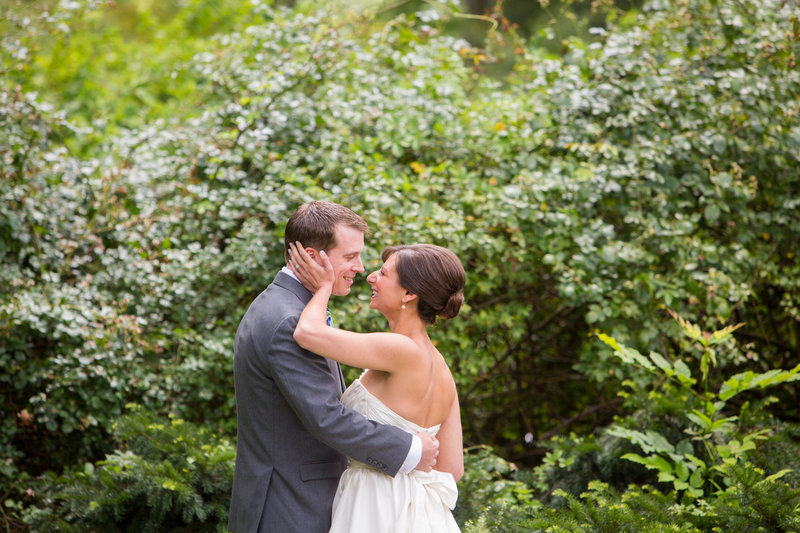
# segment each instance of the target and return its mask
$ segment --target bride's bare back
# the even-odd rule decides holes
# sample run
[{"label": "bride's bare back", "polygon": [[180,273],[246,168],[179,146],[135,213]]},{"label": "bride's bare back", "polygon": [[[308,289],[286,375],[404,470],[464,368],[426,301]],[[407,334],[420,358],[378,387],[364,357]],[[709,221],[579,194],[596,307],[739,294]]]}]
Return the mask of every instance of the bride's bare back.
[{"label": "bride's bare back", "polygon": [[409,365],[402,371],[393,373],[376,370],[367,371],[361,378],[362,385],[388,407],[404,418],[422,427],[432,427],[443,423],[449,414],[452,404],[456,399],[456,387],[451,373],[443,357],[432,345],[420,351],[419,366]]}]

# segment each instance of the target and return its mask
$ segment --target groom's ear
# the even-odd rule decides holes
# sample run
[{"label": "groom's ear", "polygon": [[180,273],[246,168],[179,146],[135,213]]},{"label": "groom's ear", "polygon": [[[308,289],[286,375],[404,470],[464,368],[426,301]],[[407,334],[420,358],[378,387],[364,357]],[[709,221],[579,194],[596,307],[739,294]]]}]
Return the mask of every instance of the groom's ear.
[{"label": "groom's ear", "polygon": [[317,250],[313,248],[307,246],[304,250],[311,258],[313,260],[318,264],[322,265],[322,262]]}]

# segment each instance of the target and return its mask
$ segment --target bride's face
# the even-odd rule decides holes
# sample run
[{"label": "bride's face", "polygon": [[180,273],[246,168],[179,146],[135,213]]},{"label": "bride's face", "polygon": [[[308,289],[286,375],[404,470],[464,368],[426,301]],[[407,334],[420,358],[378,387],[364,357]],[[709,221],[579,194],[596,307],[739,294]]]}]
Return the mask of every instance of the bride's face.
[{"label": "bride's face", "polygon": [[373,294],[370,304],[370,308],[378,310],[385,314],[400,310],[403,303],[403,297],[407,291],[400,286],[397,273],[395,267],[396,261],[396,257],[393,253],[386,261],[379,270],[373,272],[367,276],[367,281],[371,286]]}]

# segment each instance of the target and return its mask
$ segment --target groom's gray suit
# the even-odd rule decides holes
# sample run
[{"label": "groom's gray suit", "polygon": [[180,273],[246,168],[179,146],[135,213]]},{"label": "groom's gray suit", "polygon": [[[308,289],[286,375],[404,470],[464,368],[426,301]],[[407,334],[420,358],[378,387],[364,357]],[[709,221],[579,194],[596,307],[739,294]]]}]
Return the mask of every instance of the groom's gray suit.
[{"label": "groom's gray suit", "polygon": [[237,533],[269,532],[284,533],[324,533],[330,528],[332,501],[341,475],[347,464],[347,455],[393,476],[398,472],[409,451],[412,436],[400,429],[375,423],[342,406],[339,400],[345,386],[339,364],[301,349],[292,338],[300,314],[312,295],[295,279],[281,271],[269,286],[252,303],[241,322],[235,337],[234,373],[238,428],[237,453],[228,528]]}]

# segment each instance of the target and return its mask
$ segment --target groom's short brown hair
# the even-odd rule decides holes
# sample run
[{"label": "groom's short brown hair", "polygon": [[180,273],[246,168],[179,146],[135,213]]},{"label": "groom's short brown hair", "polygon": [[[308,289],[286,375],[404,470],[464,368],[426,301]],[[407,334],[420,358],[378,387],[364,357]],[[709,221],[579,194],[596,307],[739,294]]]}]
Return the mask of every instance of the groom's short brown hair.
[{"label": "groom's short brown hair", "polygon": [[356,229],[368,234],[369,228],[365,220],[347,207],[328,201],[313,201],[302,205],[292,214],[286,226],[284,241],[285,246],[284,253],[286,262],[289,258],[288,254],[289,244],[299,241],[303,247],[309,247],[319,250],[329,250],[336,246],[335,237],[335,228],[338,224]]}]

